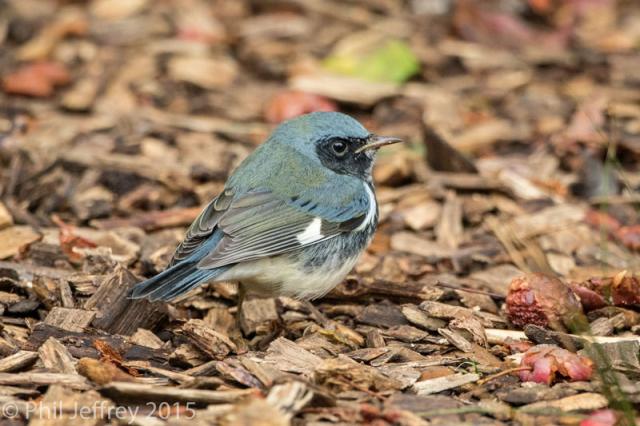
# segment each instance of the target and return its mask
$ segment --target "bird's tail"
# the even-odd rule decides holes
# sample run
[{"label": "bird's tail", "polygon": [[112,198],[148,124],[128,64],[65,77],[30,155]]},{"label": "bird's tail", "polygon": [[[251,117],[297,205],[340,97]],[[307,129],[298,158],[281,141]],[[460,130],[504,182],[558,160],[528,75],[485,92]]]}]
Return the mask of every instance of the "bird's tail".
[{"label": "bird's tail", "polygon": [[197,268],[197,262],[181,262],[170,267],[164,271],[153,277],[135,285],[131,291],[129,297],[135,299],[146,298],[151,301],[169,301],[189,291],[198,285],[214,278],[229,268],[224,267],[207,270]]}]

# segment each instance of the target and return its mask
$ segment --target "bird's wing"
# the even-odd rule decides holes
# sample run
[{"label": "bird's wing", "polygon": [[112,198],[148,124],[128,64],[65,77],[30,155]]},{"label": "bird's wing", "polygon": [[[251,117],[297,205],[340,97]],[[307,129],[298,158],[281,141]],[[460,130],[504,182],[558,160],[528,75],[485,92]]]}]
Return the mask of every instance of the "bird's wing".
[{"label": "bird's wing", "polygon": [[237,263],[280,254],[323,241],[359,227],[368,219],[371,206],[375,207],[375,202],[366,190],[361,189],[348,207],[327,207],[307,201],[303,197],[294,199],[283,199],[270,192],[251,192],[237,197],[230,202],[226,210],[222,212],[213,207],[212,211],[208,213],[209,207],[205,212],[210,218],[198,218],[190,230],[191,237],[180,246],[193,251],[194,244],[200,244],[205,237],[202,231],[213,226],[222,233],[222,237],[213,250],[201,259],[197,267],[201,269],[211,269]]},{"label": "bird's wing", "polygon": [[228,210],[236,193],[231,189],[226,189],[208,204],[187,230],[185,237],[176,249],[168,266],[172,266],[188,258],[201,248],[208,238],[210,237],[223,214]]}]

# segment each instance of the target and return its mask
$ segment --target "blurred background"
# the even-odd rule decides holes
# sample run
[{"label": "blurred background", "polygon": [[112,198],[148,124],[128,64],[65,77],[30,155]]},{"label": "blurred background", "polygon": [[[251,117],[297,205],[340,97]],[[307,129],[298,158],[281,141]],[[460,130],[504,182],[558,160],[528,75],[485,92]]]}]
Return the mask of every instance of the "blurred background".
[{"label": "blurred background", "polygon": [[[388,154],[376,171],[377,182],[393,186],[426,180],[426,148],[432,170],[481,173],[495,178],[527,198],[567,195],[573,187],[577,195],[605,195],[621,189],[600,165],[607,157],[633,173],[640,153],[640,111],[637,70],[639,65],[640,9],[636,1],[594,0],[505,0],[239,1],[97,0],[93,1],[5,0],[0,3],[0,124],[3,173],[27,173],[58,161],[91,169],[90,173],[59,173],[51,166],[37,193],[23,194],[17,198],[30,197],[27,209],[14,207],[37,223],[69,201],[84,222],[99,217],[130,213],[131,208],[153,209],[201,204],[217,192],[226,174],[283,119],[314,110],[340,110],[354,115],[375,132],[400,136],[412,142]],[[101,207],[93,210],[80,208],[78,198],[94,197]],[[151,195],[140,192],[154,181],[165,183]],[[114,196],[128,194],[126,207],[114,202]],[[17,150],[27,151],[29,160],[11,154]],[[631,187],[637,186],[637,175],[631,177]],[[6,197],[15,181],[3,190]]]}]

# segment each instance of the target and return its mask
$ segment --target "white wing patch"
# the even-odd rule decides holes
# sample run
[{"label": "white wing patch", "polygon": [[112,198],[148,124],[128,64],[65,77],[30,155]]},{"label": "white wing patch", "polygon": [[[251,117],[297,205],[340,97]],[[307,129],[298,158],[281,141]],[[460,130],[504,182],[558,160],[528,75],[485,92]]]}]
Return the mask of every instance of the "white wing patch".
[{"label": "white wing patch", "polygon": [[321,232],[322,220],[320,217],[315,217],[304,231],[297,235],[296,237],[298,241],[301,245],[309,244],[315,242],[325,237]]},{"label": "white wing patch", "polygon": [[365,229],[374,219],[376,213],[377,207],[375,196],[369,184],[365,183],[364,182],[364,186],[368,196],[369,200],[369,207],[366,216],[364,220],[354,231],[361,231]]}]

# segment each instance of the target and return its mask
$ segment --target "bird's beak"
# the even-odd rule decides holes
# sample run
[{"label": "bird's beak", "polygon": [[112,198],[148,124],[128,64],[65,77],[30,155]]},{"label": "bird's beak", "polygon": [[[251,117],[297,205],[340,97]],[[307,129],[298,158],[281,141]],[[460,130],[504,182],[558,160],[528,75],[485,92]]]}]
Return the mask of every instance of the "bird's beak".
[{"label": "bird's beak", "polygon": [[365,151],[372,150],[376,150],[384,146],[385,146],[397,143],[402,142],[402,140],[398,138],[394,137],[387,137],[375,135],[372,134],[368,139],[366,144],[356,150],[355,153],[359,153]]}]

